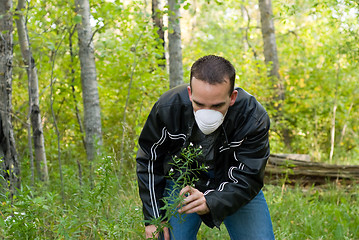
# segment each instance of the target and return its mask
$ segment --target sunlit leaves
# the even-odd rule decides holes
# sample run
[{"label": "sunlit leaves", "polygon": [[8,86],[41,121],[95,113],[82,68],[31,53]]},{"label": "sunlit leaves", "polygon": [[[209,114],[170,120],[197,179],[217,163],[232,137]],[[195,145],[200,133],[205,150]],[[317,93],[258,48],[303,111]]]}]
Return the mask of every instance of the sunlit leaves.
[{"label": "sunlit leaves", "polygon": [[[281,76],[284,78],[286,92],[284,102],[275,104],[285,111],[284,123],[272,121],[271,144],[273,152],[286,151],[281,143],[281,136],[276,134],[276,127],[280,124],[287,125],[293,138],[293,152],[314,154],[316,159],[326,160],[328,153],[331,112],[336,86],[338,87],[338,105],[336,125],[338,159],[343,159],[357,154],[359,145],[357,136],[358,114],[358,71],[359,65],[358,6],[355,2],[345,0],[311,1],[307,0],[287,1],[276,1],[272,1]],[[134,156],[136,139],[151,107],[158,97],[168,87],[168,78],[166,70],[158,67],[159,59],[163,52],[162,43],[158,37],[152,23],[150,8],[142,1],[96,1],[90,1],[91,8],[97,72],[103,121],[105,145],[117,150],[122,143],[121,133],[125,132],[126,146],[133,150],[127,153],[129,158]],[[258,4],[255,0],[199,1],[183,1],[181,11],[184,75],[185,82],[189,81],[189,68],[196,59],[207,54],[217,54],[225,57],[233,63],[237,70],[236,85],[242,87],[257,98],[267,109],[272,117],[278,109],[269,108],[269,104],[275,96],[272,85],[267,77],[262,50]],[[50,80],[54,81],[54,105],[64,143],[82,149],[81,136],[76,116],[76,106],[82,114],[80,71],[78,57],[77,34],[73,27],[80,22],[80,16],[76,15],[72,1],[51,0],[46,2],[38,0],[30,2],[27,14],[30,42],[38,72],[41,97],[40,101],[45,129],[45,139],[51,147],[54,139],[52,122],[49,113],[49,90]],[[17,117],[14,121],[20,154],[26,151],[26,137],[25,133],[27,92],[26,73],[21,64],[21,57],[15,33],[14,38],[14,89],[13,94],[14,110]],[[168,11],[164,8],[160,15],[167,17]],[[124,114],[127,120],[123,124]],[[353,104],[351,112],[348,108]],[[343,131],[344,135],[339,144]]]}]

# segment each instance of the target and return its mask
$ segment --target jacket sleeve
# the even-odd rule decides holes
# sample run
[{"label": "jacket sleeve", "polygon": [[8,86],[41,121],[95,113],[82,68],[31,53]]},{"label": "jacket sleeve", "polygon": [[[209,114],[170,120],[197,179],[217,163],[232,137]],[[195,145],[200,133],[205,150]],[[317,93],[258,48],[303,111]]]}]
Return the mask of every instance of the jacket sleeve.
[{"label": "jacket sleeve", "polygon": [[246,135],[241,144],[234,152],[234,157],[237,164],[229,167],[226,178],[228,181],[220,183],[217,189],[210,190],[205,193],[207,204],[210,210],[209,214],[202,216],[202,220],[210,227],[219,227],[225,218],[226,217],[236,212],[241,207],[245,205],[257,195],[263,186],[263,180],[265,167],[270,153],[268,134],[270,122],[267,112],[259,119],[255,119],[250,125]]},{"label": "jacket sleeve", "polygon": [[[163,160],[165,156],[164,145],[165,145],[167,132],[160,118],[159,110],[157,102],[152,109],[143,128],[139,138],[139,149],[136,156],[137,166],[137,174],[139,190],[139,194],[143,204],[143,212],[145,220],[149,220],[153,218],[157,218],[162,215],[160,209],[162,206],[161,200],[165,187],[165,180],[163,172]],[[147,226],[150,223],[146,222]]]}]

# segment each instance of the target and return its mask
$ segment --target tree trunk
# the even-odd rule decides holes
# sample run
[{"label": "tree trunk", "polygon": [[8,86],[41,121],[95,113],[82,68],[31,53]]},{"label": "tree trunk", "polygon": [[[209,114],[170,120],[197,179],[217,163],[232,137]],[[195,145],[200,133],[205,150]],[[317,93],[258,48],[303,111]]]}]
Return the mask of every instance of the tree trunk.
[{"label": "tree trunk", "polygon": [[15,192],[15,188],[20,188],[20,165],[17,157],[12,125],[11,119],[12,103],[11,105],[12,97],[12,69],[13,47],[13,38],[12,34],[13,30],[12,20],[12,15],[10,12],[12,9],[12,0],[0,0],[0,68],[0,169],[0,173],[3,177],[4,181],[0,180],[10,191],[10,197],[12,197]]},{"label": "tree trunk", "polygon": [[[274,99],[278,104],[275,108],[278,113],[275,117],[277,121],[282,122],[283,116],[282,103],[285,97],[285,90],[283,81],[279,73],[279,63],[275,35],[275,30],[274,26],[272,9],[271,0],[259,0],[259,6],[261,18],[261,28],[263,41],[264,55],[266,64],[269,69],[268,76],[272,83],[276,95]],[[290,151],[291,148],[291,138],[288,130],[285,126],[281,126],[281,131],[284,142],[286,146]]]},{"label": "tree trunk", "polygon": [[271,0],[259,0],[259,6],[261,17],[261,28],[263,41],[264,47],[263,45],[264,50],[265,62],[267,66],[270,66],[269,74],[268,74],[272,81],[273,85],[277,85],[277,92],[278,96],[277,96],[280,100],[284,100],[284,91],[283,86],[279,72],[279,62],[277,53],[277,49],[275,35],[275,30],[274,26],[272,8],[271,4]]},{"label": "tree trunk", "polygon": [[39,179],[42,180],[48,181],[48,171],[46,155],[45,151],[43,130],[40,111],[39,100],[38,80],[37,71],[30,47],[30,45],[27,28],[26,28],[24,15],[25,5],[25,0],[19,0],[17,8],[17,16],[15,20],[18,32],[20,46],[23,59],[24,63],[27,68],[28,79],[30,88],[29,87],[30,113],[31,123],[33,134],[36,166]]},{"label": "tree trunk", "polygon": [[157,27],[158,40],[161,42],[162,50],[161,48],[162,53],[161,58],[160,56],[161,62],[159,65],[161,68],[165,68],[166,64],[166,60],[165,53],[164,48],[165,50],[165,40],[163,26],[163,19],[159,5],[160,0],[152,0],[152,19],[155,27]]},{"label": "tree trunk", "polygon": [[170,85],[170,89],[177,86],[183,84],[183,76],[182,55],[181,40],[180,17],[180,4],[178,0],[168,0],[169,8],[170,12],[169,13],[169,31],[168,35],[169,41],[169,63]]},{"label": "tree trunk", "polygon": [[[336,79],[335,94],[333,106],[333,111],[331,125],[331,144],[329,156],[329,162],[331,163],[333,159],[335,144],[335,140],[336,122],[336,113],[338,102],[338,94],[339,82],[340,64],[338,60],[337,74],[336,72]],[[340,59],[340,55],[339,54],[338,59]]]},{"label": "tree trunk", "polygon": [[[93,44],[92,39],[93,35],[90,23],[90,8],[88,0],[75,0],[77,14],[81,16],[82,20],[77,26],[79,49],[79,55],[81,67],[81,77],[84,111],[84,123],[86,136],[85,140],[86,146],[87,159],[89,160],[91,165],[96,156],[100,154],[100,148],[102,144],[101,116],[99,98],[95,61]],[[91,173],[92,169],[90,169]]]}]

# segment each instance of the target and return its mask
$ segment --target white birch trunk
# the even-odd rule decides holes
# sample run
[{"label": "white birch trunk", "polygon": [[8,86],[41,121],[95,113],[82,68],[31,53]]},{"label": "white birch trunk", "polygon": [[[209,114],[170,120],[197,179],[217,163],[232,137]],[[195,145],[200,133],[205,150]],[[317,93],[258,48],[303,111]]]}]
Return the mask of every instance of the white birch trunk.
[{"label": "white birch trunk", "polygon": [[275,107],[278,113],[274,118],[278,121],[281,126],[281,133],[283,137],[283,141],[288,149],[291,150],[291,139],[288,128],[283,123],[283,113],[282,104],[285,97],[285,90],[283,81],[279,73],[279,60],[278,58],[276,41],[271,0],[259,0],[259,7],[261,18],[261,27],[263,42],[263,48],[266,65],[268,69],[269,67],[268,76],[272,83],[273,88],[275,93],[275,99],[278,105]]},{"label": "white birch trunk", "polygon": [[100,147],[102,143],[101,117],[100,108],[98,88],[93,44],[92,39],[92,32],[90,22],[90,8],[88,0],[75,0],[77,14],[81,16],[82,20],[77,26],[79,49],[79,55],[81,67],[81,77],[84,111],[84,122],[86,137],[85,139],[86,143],[86,147],[87,159],[92,162],[96,156],[100,154]]},{"label": "white birch trunk", "polygon": [[274,26],[272,9],[271,0],[259,0],[259,6],[261,18],[261,27],[263,42],[263,47],[266,65],[269,67],[269,74],[268,74],[271,79],[273,83],[273,87],[277,85],[277,91],[279,101],[284,99],[284,90],[283,86],[279,72],[279,62],[277,52],[277,48],[275,34],[275,30]]},{"label": "white birch trunk", "polygon": [[170,10],[169,15],[169,29],[168,35],[169,41],[168,45],[169,49],[169,66],[170,84],[170,88],[183,84],[183,73],[182,56],[181,39],[180,16],[180,1],[176,0],[168,0],[169,10]]},{"label": "white birch trunk", "polygon": [[335,135],[336,123],[335,125],[336,119],[337,102],[336,100],[335,100],[333,108],[333,113],[331,125],[331,145],[329,157],[329,162],[332,163],[334,153],[335,141]]},{"label": "white birch trunk", "polygon": [[23,13],[25,9],[25,0],[19,0],[18,3],[17,10],[18,14],[15,20],[18,34],[21,51],[24,63],[27,69],[29,85],[30,114],[34,145],[36,166],[37,172],[40,180],[48,181],[48,171],[44,140],[43,130],[40,111],[39,98],[38,80],[37,71],[30,47],[28,32],[25,23],[25,19]]},{"label": "white birch trunk", "polygon": [[[331,124],[331,144],[329,158],[329,162],[332,163],[333,158],[334,154],[335,142],[336,121],[336,113],[338,104],[339,84],[340,79],[339,78],[340,70],[340,66],[339,61],[337,65],[336,76],[336,80],[335,93],[333,107],[333,112]],[[340,59],[340,55],[338,55],[338,59]]]},{"label": "white birch trunk", "polygon": [[0,173],[6,181],[1,181],[10,191],[10,197],[12,197],[15,192],[15,188],[20,188],[20,165],[17,157],[12,125],[11,119],[12,107],[12,69],[13,47],[13,38],[12,34],[13,30],[12,14],[10,12],[12,9],[12,0],[0,0],[0,79],[0,155],[1,159],[0,164]]}]

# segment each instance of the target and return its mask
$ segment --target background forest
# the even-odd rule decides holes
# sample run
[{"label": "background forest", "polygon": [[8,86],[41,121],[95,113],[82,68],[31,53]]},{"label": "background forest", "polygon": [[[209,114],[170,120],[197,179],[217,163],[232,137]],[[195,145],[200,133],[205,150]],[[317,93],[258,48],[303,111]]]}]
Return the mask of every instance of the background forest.
[{"label": "background forest", "polygon": [[[265,60],[261,23],[261,15],[258,2],[249,0],[182,0],[172,8],[164,1],[91,0],[89,21],[91,28],[89,45],[93,44],[100,117],[101,133],[93,142],[96,153],[93,158],[89,157],[84,121],[92,112],[86,113],[82,80],[85,66],[81,59],[80,25],[85,20],[73,1],[47,0],[26,1],[20,11],[18,1],[9,9],[13,16],[12,89],[12,111],[11,118],[19,171],[16,176],[18,191],[7,190],[9,183],[5,175],[0,195],[0,239],[141,239],[144,235],[141,206],[137,192],[135,172],[135,155],[137,151],[137,139],[151,107],[160,95],[170,88],[171,71],[169,38],[178,31],[174,23],[180,24],[181,67],[184,84],[189,82],[189,70],[193,62],[201,56],[211,54],[223,56],[233,63],[237,71],[236,85],[255,96],[266,108],[272,120],[270,139],[272,153],[294,153],[310,155],[312,161],[334,164],[359,164],[359,80],[359,3],[355,0],[271,0],[279,66],[276,79],[268,73],[274,63]],[[359,239],[358,187],[327,185],[325,189],[277,186],[268,184],[265,189],[277,239]],[[38,161],[31,138],[29,104],[29,64],[22,52],[18,21],[23,18],[25,24],[34,66],[37,70],[39,103],[46,161]],[[227,232],[202,228],[198,239],[228,239]],[[154,15],[163,20],[163,29],[154,24]],[[181,17],[170,21],[176,11],[180,11]],[[158,4],[158,10],[153,10],[153,3]],[[282,97],[277,96],[280,87]],[[159,35],[163,30],[164,38]]]}]

